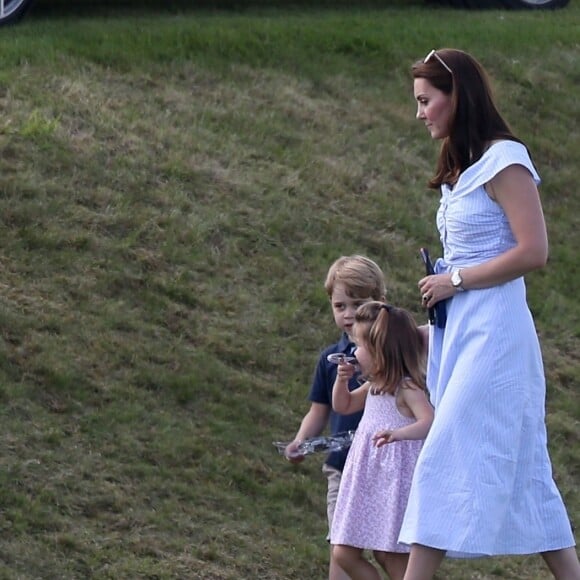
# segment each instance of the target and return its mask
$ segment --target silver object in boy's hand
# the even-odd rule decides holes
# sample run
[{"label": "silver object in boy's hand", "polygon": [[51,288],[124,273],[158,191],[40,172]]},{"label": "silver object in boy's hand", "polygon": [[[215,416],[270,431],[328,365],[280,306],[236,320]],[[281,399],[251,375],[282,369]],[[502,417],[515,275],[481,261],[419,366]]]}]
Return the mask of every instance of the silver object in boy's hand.
[{"label": "silver object in boy's hand", "polygon": [[[307,455],[320,452],[332,452],[341,451],[349,448],[354,437],[355,430],[340,432],[334,435],[324,436],[319,436],[306,439],[299,444],[296,455]],[[279,453],[283,455],[290,441],[276,441],[272,443],[277,448]]]}]

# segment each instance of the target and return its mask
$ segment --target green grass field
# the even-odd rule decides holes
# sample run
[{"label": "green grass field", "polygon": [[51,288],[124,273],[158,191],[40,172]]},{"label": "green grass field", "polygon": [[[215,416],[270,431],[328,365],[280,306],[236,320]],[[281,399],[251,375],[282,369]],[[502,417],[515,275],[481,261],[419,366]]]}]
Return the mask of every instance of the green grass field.
[{"label": "green grass field", "polygon": [[[239,11],[202,10],[174,2],[166,11],[150,3],[139,10],[127,3],[80,9],[74,2],[42,3],[19,26],[0,29],[0,579],[324,579],[327,567],[325,485],[319,456],[293,467],[279,457],[271,441],[292,437],[307,406],[306,396],[319,349],[337,337],[322,284],[329,264],[341,254],[364,253],[380,263],[388,277],[389,300],[410,309],[423,323],[416,283],[423,273],[417,250],[423,244],[439,255],[434,217],[439,195],[425,188],[438,151],[415,116],[409,67],[433,47],[452,46],[471,51],[490,71],[502,111],[531,149],[544,182],[541,190],[552,247],[548,267],[528,277],[529,300],[542,341],[548,382],[547,419],[555,475],[573,520],[580,526],[580,307],[577,299],[580,196],[578,192],[580,47],[578,43],[579,3],[557,12],[469,12],[398,0],[392,4],[278,9],[264,5]],[[444,563],[439,580],[495,579],[540,580],[549,577],[539,556]]]}]

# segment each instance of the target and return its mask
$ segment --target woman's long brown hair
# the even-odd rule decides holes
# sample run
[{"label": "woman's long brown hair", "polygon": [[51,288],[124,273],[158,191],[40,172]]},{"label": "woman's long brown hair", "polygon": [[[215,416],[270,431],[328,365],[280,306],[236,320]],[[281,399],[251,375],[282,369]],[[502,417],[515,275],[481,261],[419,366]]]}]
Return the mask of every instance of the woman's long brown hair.
[{"label": "woman's long brown hair", "polygon": [[431,58],[426,63],[422,61],[416,62],[412,68],[413,79],[424,78],[436,88],[452,98],[452,111],[449,136],[443,140],[435,174],[428,183],[430,188],[437,189],[444,183],[454,185],[462,172],[478,160],[493,141],[505,139],[524,143],[515,136],[507,123],[502,117],[495,104],[487,74],[481,65],[467,53],[454,49],[439,49],[437,54],[453,72],[451,73],[443,66],[437,58]]}]

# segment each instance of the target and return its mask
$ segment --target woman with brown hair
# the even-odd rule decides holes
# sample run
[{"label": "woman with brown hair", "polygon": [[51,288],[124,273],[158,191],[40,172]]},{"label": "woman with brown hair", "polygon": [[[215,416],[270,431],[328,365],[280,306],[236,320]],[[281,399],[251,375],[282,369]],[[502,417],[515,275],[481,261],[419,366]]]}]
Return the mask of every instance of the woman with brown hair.
[{"label": "woman with brown hair", "polygon": [[547,233],[538,190],[540,179],[526,146],[516,138],[496,108],[485,71],[473,57],[459,50],[441,48],[412,66],[418,120],[424,122],[432,138],[441,141],[440,156],[429,187],[442,191],[436,219],[444,255],[435,263],[435,274],[418,281],[424,307],[431,307],[445,299],[448,319],[444,328],[431,325],[427,382],[436,416],[418,460],[399,541],[412,545],[405,580],[431,580],[445,555],[461,557],[541,553],[554,576],[561,580],[580,580],[580,569],[569,519],[559,492],[553,480],[545,424],[545,379],[539,341],[526,299],[524,275],[546,264],[548,253]]}]

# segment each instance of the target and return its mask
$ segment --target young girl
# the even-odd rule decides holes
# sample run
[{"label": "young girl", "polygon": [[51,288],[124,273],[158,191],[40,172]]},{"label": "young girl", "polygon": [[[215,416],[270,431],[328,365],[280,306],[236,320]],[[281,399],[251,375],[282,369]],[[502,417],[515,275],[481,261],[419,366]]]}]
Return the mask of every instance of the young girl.
[{"label": "young girl", "polygon": [[426,394],[424,372],[424,346],[421,334],[411,315],[405,310],[374,301],[362,305],[357,310],[353,332],[356,345],[355,355],[362,374],[368,380],[358,390],[349,391],[348,382],[356,368],[350,364],[340,364],[333,392],[333,407],[337,413],[348,414],[365,409],[354,438],[343,473],[331,531],[334,558],[353,580],[380,580],[379,571],[362,555],[365,549],[372,550],[376,560],[393,580],[403,579],[408,557],[409,547],[398,543],[398,536],[406,505],[416,460],[433,419],[433,411]]}]

